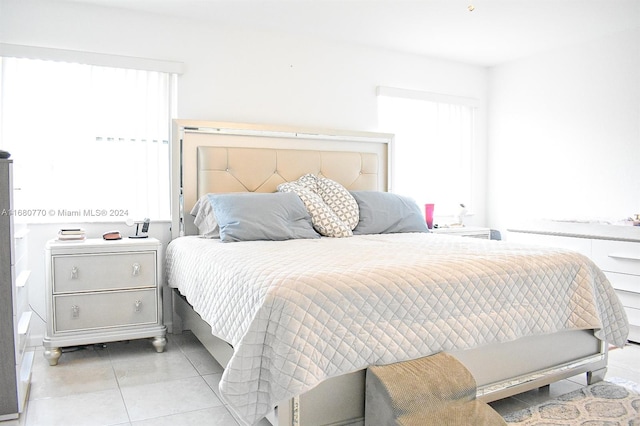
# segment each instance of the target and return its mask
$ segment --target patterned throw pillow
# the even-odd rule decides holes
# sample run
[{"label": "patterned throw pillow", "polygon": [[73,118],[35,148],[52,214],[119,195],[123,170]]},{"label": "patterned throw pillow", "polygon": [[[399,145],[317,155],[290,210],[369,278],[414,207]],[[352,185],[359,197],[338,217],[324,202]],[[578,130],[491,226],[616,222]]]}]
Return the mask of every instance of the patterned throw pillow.
[{"label": "patterned throw pillow", "polygon": [[352,230],[358,224],[359,216],[359,207],[352,195],[338,183],[326,178],[319,178],[312,174],[306,174],[296,181],[282,184],[278,186],[278,192],[294,192],[301,198],[311,217],[314,228],[322,235],[330,237],[348,237],[353,235]]},{"label": "patterned throw pillow", "polygon": [[318,193],[318,178],[316,175],[312,174],[307,174],[302,176],[297,180],[292,183],[295,183],[304,187],[310,190],[315,193]]}]

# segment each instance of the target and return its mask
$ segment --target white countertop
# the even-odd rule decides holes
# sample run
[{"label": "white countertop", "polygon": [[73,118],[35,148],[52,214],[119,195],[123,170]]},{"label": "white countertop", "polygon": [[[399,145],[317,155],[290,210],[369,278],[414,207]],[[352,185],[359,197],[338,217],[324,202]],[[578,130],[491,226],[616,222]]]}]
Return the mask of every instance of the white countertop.
[{"label": "white countertop", "polygon": [[620,225],[613,225],[597,223],[558,221],[547,220],[545,221],[540,221],[509,227],[507,232],[515,232],[573,237],[580,238],[600,239],[624,241],[640,242],[640,226]]}]

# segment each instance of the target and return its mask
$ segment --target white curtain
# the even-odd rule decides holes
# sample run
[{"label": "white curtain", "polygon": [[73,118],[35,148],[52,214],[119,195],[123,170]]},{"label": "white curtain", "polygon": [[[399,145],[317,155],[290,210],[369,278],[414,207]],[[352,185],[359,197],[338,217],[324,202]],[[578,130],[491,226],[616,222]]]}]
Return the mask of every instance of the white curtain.
[{"label": "white curtain", "polygon": [[154,219],[168,219],[170,214],[169,199],[169,147],[172,75],[167,73],[18,58],[2,58],[1,111],[1,146],[12,154],[16,185],[21,188],[16,193],[16,208],[28,211],[34,222],[124,221],[127,217],[137,220],[147,217]]},{"label": "white curtain", "polygon": [[437,215],[453,215],[459,211],[459,205],[464,204],[471,211],[472,191],[474,131],[474,118],[475,108],[469,105],[440,102],[404,97],[381,95],[379,99],[379,121],[381,130],[395,134],[393,168],[393,192],[411,196],[421,207],[426,203],[435,203]]}]

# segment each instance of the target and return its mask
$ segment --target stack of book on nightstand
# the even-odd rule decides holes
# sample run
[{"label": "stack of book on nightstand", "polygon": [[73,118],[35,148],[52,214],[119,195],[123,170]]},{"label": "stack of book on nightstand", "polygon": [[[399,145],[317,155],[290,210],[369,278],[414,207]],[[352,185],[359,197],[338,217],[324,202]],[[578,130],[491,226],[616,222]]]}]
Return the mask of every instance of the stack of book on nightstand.
[{"label": "stack of book on nightstand", "polygon": [[63,241],[80,241],[85,239],[85,230],[80,228],[67,228],[65,229],[61,229],[58,233],[58,240]]}]

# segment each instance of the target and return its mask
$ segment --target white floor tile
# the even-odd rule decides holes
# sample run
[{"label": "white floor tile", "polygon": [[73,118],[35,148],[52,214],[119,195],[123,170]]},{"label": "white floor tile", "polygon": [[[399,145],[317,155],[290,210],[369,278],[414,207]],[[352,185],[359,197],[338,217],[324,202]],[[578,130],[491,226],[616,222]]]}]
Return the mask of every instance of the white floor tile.
[{"label": "white floor tile", "polygon": [[130,386],[147,384],[199,376],[198,372],[192,365],[184,354],[180,350],[163,353],[154,353],[141,352],[136,355],[130,354],[125,357],[117,357],[112,360],[112,363],[116,378],[120,386]]},{"label": "white floor tile", "polygon": [[[608,367],[608,371],[607,374],[606,379],[615,377],[624,379],[632,381],[636,383],[640,384],[640,372],[635,372],[637,371],[624,368],[618,367],[614,365]],[[638,354],[639,358],[638,362],[640,362],[640,354]]]},{"label": "white floor tile", "polygon": [[191,350],[184,352],[185,355],[196,369],[200,375],[204,375],[216,373],[222,373],[224,370],[222,366],[217,362],[205,348],[201,346],[199,349]]},{"label": "white floor tile", "polygon": [[200,426],[237,426],[238,424],[224,406],[219,406],[206,409],[183,413],[133,422],[131,426],[191,426],[195,425]]},{"label": "white floor tile", "polygon": [[126,424],[129,420],[120,391],[116,389],[106,391],[85,393],[61,397],[30,400],[28,408],[25,426],[97,426]]},{"label": "white floor tile", "polygon": [[616,367],[630,370],[639,374],[640,376],[640,344],[631,343],[624,346],[624,348],[619,348],[609,351],[609,367]]},{"label": "white floor tile", "polygon": [[180,334],[173,334],[169,335],[169,342],[176,344],[179,348],[185,352],[192,350],[198,350],[204,347],[193,333],[189,331],[186,331]]},{"label": "white floor tile", "polygon": [[198,376],[189,378],[135,386],[122,386],[121,390],[131,421],[136,421],[188,412],[208,408],[222,406],[222,403],[202,378]]},{"label": "white floor tile", "polygon": [[29,396],[31,400],[35,399],[65,396],[75,394],[100,391],[114,389],[118,389],[118,384],[111,364],[108,359],[98,357],[94,358],[84,357],[80,360],[69,357],[55,366],[50,366],[43,358],[43,362],[34,362],[30,392]]},{"label": "white floor tile", "polygon": [[222,375],[222,373],[217,373],[213,374],[203,375],[203,378],[206,382],[211,388],[218,397],[220,397],[219,390],[219,385]]}]

